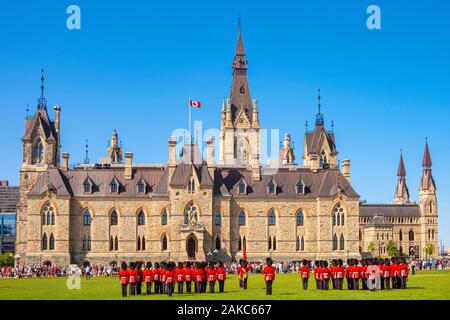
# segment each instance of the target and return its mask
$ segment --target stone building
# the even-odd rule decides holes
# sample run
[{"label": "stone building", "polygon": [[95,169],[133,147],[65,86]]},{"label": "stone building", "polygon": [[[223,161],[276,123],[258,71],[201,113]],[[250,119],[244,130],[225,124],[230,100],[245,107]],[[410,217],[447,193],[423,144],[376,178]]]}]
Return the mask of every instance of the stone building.
[{"label": "stone building", "polygon": [[118,141],[118,133],[114,131],[107,154],[100,164],[69,167],[69,153],[63,153],[60,160],[60,106],[54,107],[54,120],[49,118],[43,87],[35,115],[26,120],[23,142],[23,161],[20,173],[20,201],[18,206],[16,263],[100,263],[136,259],[170,259],[174,260],[209,259],[237,260],[246,254],[250,260],[260,260],[269,255],[276,259],[289,260],[358,257],[372,245],[376,255],[387,256],[386,247],[391,239],[405,255],[424,257],[424,248],[431,244],[438,249],[438,215],[435,183],[432,174],[432,165],[428,144],[425,150],[419,203],[410,202],[406,180],[406,171],[401,157],[394,205],[363,204],[350,182],[350,159],[339,164],[335,134],[326,129],[319,99],[314,129],[305,133],[301,166],[296,163],[295,150],[289,134],[284,137],[277,166],[261,163],[259,110],[257,100],[251,100],[247,71],[248,65],[240,29],[237,47],[232,66],[232,85],[230,97],[222,103],[218,163],[214,161],[214,139],[207,140],[205,156],[196,143],[184,144],[181,155],[177,156],[175,138],[168,138],[168,162],[161,165],[143,165],[133,163],[133,153],[123,153]]}]

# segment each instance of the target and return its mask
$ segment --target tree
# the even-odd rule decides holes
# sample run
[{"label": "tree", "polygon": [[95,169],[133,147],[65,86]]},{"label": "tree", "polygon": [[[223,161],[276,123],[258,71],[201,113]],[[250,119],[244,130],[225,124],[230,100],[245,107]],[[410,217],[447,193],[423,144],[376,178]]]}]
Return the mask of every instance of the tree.
[{"label": "tree", "polygon": [[425,246],[425,251],[426,255],[431,257],[433,255],[434,251],[434,246],[431,244],[429,244]]},{"label": "tree", "polygon": [[375,246],[373,242],[370,242],[368,245],[367,249],[369,249],[367,250],[373,254],[374,254],[375,250]]},{"label": "tree", "polygon": [[398,249],[396,243],[392,240],[390,240],[387,245],[386,248],[387,252],[389,256],[393,257],[397,256],[398,253]]},{"label": "tree", "polygon": [[0,266],[13,266],[14,264],[13,258],[13,254],[8,252],[6,252],[0,255]]}]

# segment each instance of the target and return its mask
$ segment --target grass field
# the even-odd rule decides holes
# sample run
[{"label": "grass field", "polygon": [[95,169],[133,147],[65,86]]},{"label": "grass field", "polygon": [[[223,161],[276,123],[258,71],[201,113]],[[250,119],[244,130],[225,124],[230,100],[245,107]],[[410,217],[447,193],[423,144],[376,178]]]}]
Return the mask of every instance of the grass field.
[{"label": "grass field", "polygon": [[[278,275],[274,285],[273,296],[269,297],[265,296],[265,289],[262,275],[250,275],[249,280],[249,289],[245,291],[239,288],[236,276],[230,274],[226,282],[225,293],[185,294],[181,295],[175,294],[171,297],[164,295],[144,295],[125,298],[140,300],[152,299],[163,300],[168,299],[179,300],[205,300],[209,299],[218,300],[245,300],[249,299],[256,300],[274,299],[299,300],[338,300],[342,299],[361,300],[420,300],[424,299],[441,300],[450,300],[450,271],[423,271],[409,277],[407,290],[393,290],[372,292],[359,290],[355,291],[344,290],[340,291],[317,291],[311,278],[309,288],[306,292],[301,287],[301,282],[299,276],[295,274]],[[66,279],[62,278],[40,279],[0,279],[0,300],[31,300],[35,299],[52,300],[105,300],[122,299],[118,279],[114,278],[93,278],[89,281],[83,279],[79,290],[68,290],[66,284]]]}]

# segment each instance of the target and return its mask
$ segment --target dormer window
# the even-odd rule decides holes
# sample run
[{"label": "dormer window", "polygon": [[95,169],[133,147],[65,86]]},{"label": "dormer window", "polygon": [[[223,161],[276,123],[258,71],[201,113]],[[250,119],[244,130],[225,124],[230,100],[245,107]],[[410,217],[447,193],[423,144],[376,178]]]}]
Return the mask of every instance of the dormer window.
[{"label": "dormer window", "polygon": [[115,178],[111,181],[110,185],[110,189],[111,193],[117,193],[118,191],[118,183],[116,179]]},{"label": "dormer window", "polygon": [[145,193],[146,187],[146,185],[144,181],[142,180],[140,180],[137,186],[138,192],[138,193],[142,194]]},{"label": "dormer window", "polygon": [[247,185],[246,184],[244,180],[242,178],[239,183],[238,188],[239,194],[246,194]]},{"label": "dormer window", "polygon": [[86,178],[86,179],[83,184],[84,193],[91,193],[92,191],[92,184],[90,180],[88,179],[90,178]]},{"label": "dormer window", "polygon": [[191,177],[188,183],[188,193],[192,193],[191,194],[195,193],[195,181],[194,177]]},{"label": "dormer window", "polygon": [[325,150],[322,150],[320,156],[320,167],[323,168],[327,168],[328,164],[327,163],[327,159],[326,155]]},{"label": "dormer window", "polygon": [[276,185],[273,180],[271,180],[268,185],[267,187],[268,189],[268,193],[271,194],[275,194],[276,192]]},{"label": "dormer window", "polygon": [[296,185],[296,193],[299,194],[303,194],[305,193],[305,189],[304,184],[301,180],[299,180]]},{"label": "dormer window", "polygon": [[41,163],[43,159],[43,145],[40,139],[37,139],[34,145],[33,150],[33,163]]}]

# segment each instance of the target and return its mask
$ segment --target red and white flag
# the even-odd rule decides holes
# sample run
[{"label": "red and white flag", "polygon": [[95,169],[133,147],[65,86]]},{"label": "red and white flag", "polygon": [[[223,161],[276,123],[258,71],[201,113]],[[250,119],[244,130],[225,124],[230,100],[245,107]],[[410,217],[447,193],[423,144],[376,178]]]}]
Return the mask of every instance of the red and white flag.
[{"label": "red and white flag", "polygon": [[190,98],[190,107],[202,108],[201,107],[201,102],[199,101],[191,100]]}]

